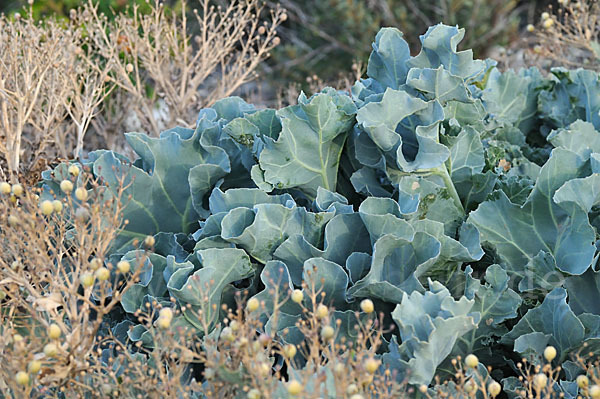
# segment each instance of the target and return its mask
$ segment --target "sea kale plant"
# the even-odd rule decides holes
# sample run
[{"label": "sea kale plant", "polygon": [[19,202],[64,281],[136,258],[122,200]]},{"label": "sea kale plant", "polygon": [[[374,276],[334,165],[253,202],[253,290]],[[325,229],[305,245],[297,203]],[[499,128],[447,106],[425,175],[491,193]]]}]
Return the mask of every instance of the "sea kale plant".
[{"label": "sea kale plant", "polygon": [[[79,163],[106,187],[102,195],[121,195],[125,223],[106,255],[105,262],[135,261],[144,250],[144,238],[152,236],[154,251],[146,259],[137,282],[121,296],[119,308],[106,315],[104,326],[140,355],[154,344],[153,325],[140,323],[137,316],[153,306],[178,308],[173,325],[191,327],[200,338],[223,334],[223,320],[242,292],[253,306],[260,302],[261,333],[278,343],[300,348],[285,372],[291,379],[312,354],[300,350],[311,337],[304,334],[310,315],[321,315],[334,329],[323,328],[322,338],[348,344],[361,338],[355,327],[373,305],[385,328],[373,365],[414,386],[427,395],[425,386],[454,377],[453,359],[474,354],[481,363],[494,367],[493,376],[511,396],[538,387],[517,378],[523,358],[540,359],[547,345],[555,348],[545,358],[561,371],[547,376],[552,393],[570,398],[588,394],[584,384],[574,381],[585,372],[570,354],[580,352],[592,357],[600,354],[600,273],[597,269],[600,190],[600,87],[597,72],[556,68],[546,78],[536,69],[500,72],[493,60],[474,60],[471,50],[457,51],[465,31],[439,23],[421,36],[422,50],[412,57],[400,30],[385,27],[376,36],[365,79],[356,82],[350,94],[327,88],[309,98],[301,94],[297,104],[280,109],[259,109],[233,96],[199,112],[195,129],[175,127],[154,138],[142,133],[125,134],[138,159],[132,161],[112,151],[96,151]],[[43,174],[43,199],[63,195],[59,185],[68,175],[67,163]],[[324,379],[303,384],[305,388],[330,387]],[[294,396],[296,386],[278,393],[277,397]],[[329,389],[327,397],[346,397]],[[273,354],[276,368],[283,363]]]}]

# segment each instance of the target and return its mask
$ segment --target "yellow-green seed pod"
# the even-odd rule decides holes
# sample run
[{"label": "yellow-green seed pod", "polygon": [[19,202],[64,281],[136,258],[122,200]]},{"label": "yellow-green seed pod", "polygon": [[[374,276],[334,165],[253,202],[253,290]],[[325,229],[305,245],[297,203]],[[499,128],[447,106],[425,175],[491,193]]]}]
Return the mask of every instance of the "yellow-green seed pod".
[{"label": "yellow-green seed pod", "polygon": [[146,248],[150,248],[154,247],[155,243],[155,239],[154,237],[149,235],[150,236],[145,237],[144,241],[144,245]]},{"label": "yellow-green seed pod", "polygon": [[88,197],[88,193],[86,189],[84,187],[80,187],[75,190],[75,197],[80,201],[86,201]]},{"label": "yellow-green seed pod", "polygon": [[589,385],[589,378],[585,375],[579,375],[576,380],[578,387],[584,389],[588,387]]},{"label": "yellow-green seed pod", "polygon": [[328,315],[328,307],[323,304],[319,304],[317,307],[315,314],[318,319],[323,319],[327,317]]},{"label": "yellow-green seed pod", "polygon": [[296,380],[292,380],[288,382],[287,386],[287,390],[290,395],[294,396],[298,395],[303,391],[303,387],[301,383]]},{"label": "yellow-green seed pod", "polygon": [[128,261],[122,260],[117,263],[117,268],[120,272],[124,274],[129,272],[130,270],[130,264]]},{"label": "yellow-green seed pod", "polygon": [[325,341],[327,341],[331,339],[335,335],[335,331],[333,327],[329,326],[324,326],[321,330],[321,338]]},{"label": "yellow-green seed pod", "polygon": [[162,308],[159,312],[159,317],[166,318],[164,319],[172,320],[173,316],[173,312],[171,308]]},{"label": "yellow-green seed pod", "polygon": [[70,174],[76,177],[80,174],[80,170],[78,166],[74,164],[69,166],[68,171]]},{"label": "yellow-green seed pod", "polygon": [[42,363],[38,360],[33,360],[28,363],[28,372],[32,374],[36,374],[40,371]]},{"label": "yellow-green seed pod", "polygon": [[258,299],[254,298],[250,298],[247,303],[247,307],[248,311],[252,312],[256,311],[259,307],[260,304],[259,303]]},{"label": "yellow-green seed pod", "polygon": [[18,197],[22,195],[24,191],[23,186],[20,184],[14,184],[12,187],[12,193],[16,196]]},{"label": "yellow-green seed pod", "polygon": [[90,273],[85,273],[81,275],[80,280],[82,285],[87,288],[87,287],[91,287],[94,283],[94,275],[93,275]]},{"label": "yellow-green seed pod", "polygon": [[67,194],[71,193],[73,189],[73,183],[69,180],[63,180],[62,182],[61,180],[60,187],[61,191]]},{"label": "yellow-green seed pod", "polygon": [[97,258],[93,258],[90,262],[90,267],[91,265],[92,270],[96,270],[103,266],[103,263],[101,259]]},{"label": "yellow-green seed pod", "polygon": [[547,384],[548,379],[546,375],[542,373],[539,373],[534,376],[533,381],[533,385],[535,390],[537,391],[541,391],[545,389]]},{"label": "yellow-green seed pod", "polygon": [[43,350],[44,354],[48,357],[56,357],[56,356],[58,353],[58,348],[56,344],[52,343],[49,343],[45,345]]},{"label": "yellow-green seed pod", "polygon": [[53,202],[52,200],[53,209],[54,207],[54,212],[58,213],[62,212],[63,208],[63,203],[59,200],[54,200]]},{"label": "yellow-green seed pod", "polygon": [[8,224],[13,227],[17,225],[19,222],[19,218],[17,216],[13,215],[9,215],[8,220]]},{"label": "yellow-green seed pod", "polygon": [[53,323],[53,324],[50,325],[47,332],[50,339],[57,339],[61,336],[62,332],[59,326],[58,325]]},{"label": "yellow-green seed pod", "polygon": [[488,392],[490,393],[492,397],[495,397],[500,394],[501,390],[502,390],[501,386],[498,382],[494,381],[492,381],[488,386]]},{"label": "yellow-green seed pod", "polygon": [[470,354],[466,356],[465,361],[465,365],[470,368],[475,368],[478,366],[479,362],[477,356],[473,355],[474,354]]},{"label": "yellow-green seed pod", "polygon": [[99,281],[105,281],[109,279],[110,277],[110,271],[105,267],[101,267],[95,271],[95,276]]},{"label": "yellow-green seed pod", "polygon": [[303,292],[300,290],[296,289],[292,291],[291,297],[292,301],[298,304],[301,304],[304,298]]},{"label": "yellow-green seed pod", "polygon": [[0,185],[0,193],[7,195],[11,193],[11,186],[9,183],[5,182],[1,182]]},{"label": "yellow-green seed pod", "polygon": [[370,358],[366,360],[364,366],[366,371],[371,374],[375,373],[379,367],[380,363],[379,361],[373,358]]},{"label": "yellow-green seed pod", "polygon": [[47,216],[51,215],[54,211],[54,206],[52,202],[48,200],[44,200],[40,205],[41,211],[43,215]]},{"label": "yellow-green seed pod", "polygon": [[296,355],[297,351],[296,346],[291,344],[285,346],[283,351],[284,351],[285,356],[290,359],[294,357]]},{"label": "yellow-green seed pod", "polygon": [[366,313],[372,313],[374,310],[374,306],[373,302],[369,299],[364,299],[360,304],[361,310]]},{"label": "yellow-green seed pod", "polygon": [[546,347],[543,354],[544,354],[545,359],[549,362],[550,362],[557,356],[557,352],[555,348],[553,346],[549,346],[547,347]]},{"label": "yellow-green seed pod", "polygon": [[17,383],[18,384],[24,386],[28,385],[30,381],[30,379],[28,373],[24,371],[21,371],[16,374],[15,379]]},{"label": "yellow-green seed pod", "polygon": [[159,317],[157,320],[157,324],[159,328],[163,329],[167,329],[170,327],[172,319],[165,317]]}]

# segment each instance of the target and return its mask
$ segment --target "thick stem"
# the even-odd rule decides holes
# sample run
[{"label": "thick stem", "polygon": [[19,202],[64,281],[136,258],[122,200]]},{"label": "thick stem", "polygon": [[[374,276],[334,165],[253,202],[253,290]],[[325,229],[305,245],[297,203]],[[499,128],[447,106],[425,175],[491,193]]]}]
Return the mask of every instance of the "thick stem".
[{"label": "thick stem", "polygon": [[452,198],[457,208],[464,214],[465,210],[463,206],[460,198],[452,181],[447,169],[445,165],[441,165],[434,173],[442,178],[444,182],[445,186]]}]

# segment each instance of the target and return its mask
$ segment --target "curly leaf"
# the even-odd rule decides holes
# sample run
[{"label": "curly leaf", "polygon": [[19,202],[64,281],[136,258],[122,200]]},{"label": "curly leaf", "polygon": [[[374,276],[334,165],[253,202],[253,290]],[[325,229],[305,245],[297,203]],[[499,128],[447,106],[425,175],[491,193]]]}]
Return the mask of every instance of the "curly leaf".
[{"label": "curly leaf", "polygon": [[331,191],[336,187],[338,166],[342,150],[347,137],[347,133],[352,125],[356,108],[349,97],[339,94],[333,89],[327,89],[309,99],[300,97],[300,104],[277,110],[277,115],[281,119],[282,129],[278,139],[271,148],[266,148],[260,153],[259,163],[265,182],[277,188],[298,188],[310,198],[315,199],[319,185]]},{"label": "curly leaf", "polygon": [[482,241],[493,245],[500,256],[505,262],[510,271],[522,276],[523,268],[542,250],[553,255],[560,270],[572,274],[582,274],[591,264],[595,251],[595,233],[589,224],[587,214],[577,207],[572,207],[567,211],[552,201],[554,192],[567,181],[577,177],[585,167],[584,162],[575,154],[565,149],[555,149],[551,157],[541,170],[538,180],[526,203],[522,206],[512,204],[502,191],[495,192],[494,198],[481,204],[478,209],[469,215],[468,221],[476,226],[482,234]]}]

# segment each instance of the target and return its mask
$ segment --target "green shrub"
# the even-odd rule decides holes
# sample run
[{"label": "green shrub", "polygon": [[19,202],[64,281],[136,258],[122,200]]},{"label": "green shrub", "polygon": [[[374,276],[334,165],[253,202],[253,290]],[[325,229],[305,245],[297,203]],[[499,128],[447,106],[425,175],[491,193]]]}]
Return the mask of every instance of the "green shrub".
[{"label": "green shrub", "polygon": [[[173,128],[154,138],[141,133],[127,133],[127,140],[138,157],[132,161],[112,151],[95,151],[80,165],[104,186],[101,199],[119,198],[125,223],[104,254],[106,265],[127,261],[140,278],[119,297],[121,307],[104,317],[104,335],[114,335],[120,343],[100,360],[119,374],[119,363],[111,365],[113,350],[159,369],[165,344],[157,338],[157,326],[175,326],[174,341],[181,330],[191,334],[194,351],[205,343],[205,351],[229,366],[203,374],[210,397],[242,397],[251,387],[243,377],[260,375],[261,367],[243,362],[226,349],[242,338],[232,321],[253,323],[259,345],[281,345],[263,361],[276,367],[275,379],[257,387],[265,397],[293,397],[302,388],[304,397],[348,397],[360,393],[384,398],[404,383],[419,387],[419,394],[460,396],[470,391],[458,360],[470,354],[467,363],[489,389],[490,378],[502,382],[504,391],[514,396],[570,397],[589,394],[577,377],[586,373],[595,385],[598,379],[592,362],[587,370],[581,359],[597,356],[600,334],[598,251],[600,164],[600,87],[596,72],[555,68],[547,79],[535,69],[500,72],[492,60],[475,60],[471,51],[456,51],[465,31],[439,23],[423,34],[421,51],[413,57],[399,30],[385,27],[376,36],[365,79],[355,82],[351,96],[327,87],[308,99],[303,93],[296,104],[278,110],[258,109],[233,96],[199,112],[195,129]],[[363,356],[368,347],[374,352],[358,369],[379,372],[359,383],[357,392],[340,392],[331,355],[354,359]],[[44,173],[40,201],[72,196],[72,187],[61,188],[61,182],[70,176],[67,163]],[[243,316],[243,297],[249,297],[248,308],[255,316]],[[373,328],[381,341],[363,343]],[[122,275],[110,266],[112,283],[122,281]],[[178,381],[189,382],[195,374],[177,374]],[[297,352],[286,358],[285,345],[295,345]],[[188,357],[206,365],[209,360],[193,353]],[[168,317],[158,311],[165,307],[174,308]],[[481,397],[495,396],[496,385]],[[297,381],[285,386],[279,377]],[[371,391],[380,375],[384,382]],[[376,322],[371,307],[382,316]],[[493,367],[492,375],[479,362]],[[76,200],[85,202],[81,191]]]}]

